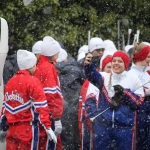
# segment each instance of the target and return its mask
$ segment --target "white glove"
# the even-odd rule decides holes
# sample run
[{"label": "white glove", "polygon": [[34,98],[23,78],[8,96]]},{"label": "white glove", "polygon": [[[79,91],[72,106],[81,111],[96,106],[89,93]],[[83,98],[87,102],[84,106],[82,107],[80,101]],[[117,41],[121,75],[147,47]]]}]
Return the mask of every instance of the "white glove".
[{"label": "white glove", "polygon": [[57,138],[54,133],[52,129],[50,128],[45,130],[47,131],[46,132],[49,139],[51,142],[53,140],[54,143],[57,143]]},{"label": "white glove", "polygon": [[62,125],[61,120],[57,120],[59,121],[54,121],[55,128],[54,132],[56,136],[60,135],[60,134],[62,131]]},{"label": "white glove", "polygon": [[150,89],[145,89],[146,95],[146,96],[150,96]]},{"label": "white glove", "polygon": [[3,143],[5,142],[7,131],[2,131],[1,129],[0,134],[0,142]]}]

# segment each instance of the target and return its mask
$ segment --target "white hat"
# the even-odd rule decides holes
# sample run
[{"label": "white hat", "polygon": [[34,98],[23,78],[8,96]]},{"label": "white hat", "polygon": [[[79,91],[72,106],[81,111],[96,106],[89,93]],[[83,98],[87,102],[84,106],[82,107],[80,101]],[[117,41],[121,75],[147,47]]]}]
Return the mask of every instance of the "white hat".
[{"label": "white hat", "polygon": [[113,53],[117,51],[117,49],[114,43],[112,42],[114,41],[108,40],[104,40],[105,49],[104,53],[106,51],[112,55],[113,55]]},{"label": "white hat", "polygon": [[68,56],[67,52],[63,49],[61,47],[60,52],[56,61],[59,62],[60,62],[64,61],[67,57]]},{"label": "white hat", "polygon": [[104,40],[105,48],[105,50],[102,57],[100,61],[100,68],[102,68],[102,63],[103,59],[104,59],[108,56],[112,56],[117,50],[115,44],[114,45],[113,41],[109,40]]},{"label": "white hat", "polygon": [[133,48],[133,45],[126,45],[125,47],[125,51],[128,52],[129,50],[129,49]]},{"label": "white hat", "polygon": [[88,45],[84,45],[81,47],[80,48],[78,51],[78,54],[82,53],[80,52],[88,53]]},{"label": "white hat", "polygon": [[97,37],[95,37],[91,39],[89,43],[89,48],[91,53],[92,52],[97,49],[104,48],[105,48],[104,43],[102,39]]},{"label": "white hat", "polygon": [[20,69],[20,70],[24,70],[32,68],[36,63],[37,61],[37,59],[33,53],[26,50],[20,50],[20,48],[17,52],[17,62]]},{"label": "white hat", "polygon": [[41,54],[41,45],[43,41],[38,41],[33,45],[32,50],[32,52],[35,54]]},{"label": "white hat", "polygon": [[43,38],[43,41],[41,45],[41,54],[45,56],[53,56],[59,52],[60,52],[61,47],[60,46],[58,42],[51,37],[49,36],[47,36]]},{"label": "white hat", "polygon": [[84,52],[82,52],[79,54],[78,55],[77,61],[78,61],[83,58],[85,58],[85,54],[87,53]]}]

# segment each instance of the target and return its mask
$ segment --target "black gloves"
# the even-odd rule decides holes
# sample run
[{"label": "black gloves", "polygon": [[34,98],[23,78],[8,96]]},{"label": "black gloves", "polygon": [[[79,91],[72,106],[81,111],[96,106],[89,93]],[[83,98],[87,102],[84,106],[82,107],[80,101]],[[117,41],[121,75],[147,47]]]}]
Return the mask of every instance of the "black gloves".
[{"label": "black gloves", "polygon": [[116,86],[112,86],[114,87],[115,95],[122,95],[123,94],[124,88],[123,87],[119,85],[114,85]]},{"label": "black gloves", "polygon": [[7,131],[9,127],[7,121],[7,119],[4,115],[1,120],[0,126],[0,130],[3,131]]},{"label": "black gloves", "polygon": [[110,103],[110,108],[115,109],[117,109],[118,108],[120,103],[123,99],[122,96],[124,89],[123,87],[119,85],[112,86],[114,87],[115,94],[112,98],[111,105]]}]

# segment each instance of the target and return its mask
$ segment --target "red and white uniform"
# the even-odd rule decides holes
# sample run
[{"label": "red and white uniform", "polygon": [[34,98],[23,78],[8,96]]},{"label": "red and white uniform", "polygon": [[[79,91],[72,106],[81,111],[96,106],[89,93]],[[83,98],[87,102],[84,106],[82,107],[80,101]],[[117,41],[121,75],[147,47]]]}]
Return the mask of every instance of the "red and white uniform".
[{"label": "red and white uniform", "polygon": [[[62,96],[61,90],[60,89],[60,85],[57,73],[55,68],[53,64],[50,63],[48,57],[44,56],[41,55],[39,61],[37,65],[37,68],[34,75],[36,77],[41,81],[44,92],[45,93],[48,104],[49,111],[51,118],[61,118],[63,111],[64,100]],[[38,146],[43,148],[42,150],[48,149],[48,141],[47,136],[45,132],[46,131],[41,128],[40,129],[40,139],[44,139],[40,141],[45,141],[43,142],[39,142],[42,144]]]},{"label": "red and white uniform", "polygon": [[93,149],[93,135],[92,124],[88,117],[87,116],[85,108],[85,104],[86,100],[90,97],[95,98],[98,105],[99,93],[100,92],[98,88],[92,84],[87,80],[85,80],[84,84],[82,86],[80,93],[79,101],[78,116],[79,125],[80,139],[80,150],[90,149],[91,150]]},{"label": "red and white uniform", "polygon": [[61,118],[63,110],[63,106],[64,102],[60,88],[60,85],[57,73],[55,68],[54,65],[49,62],[48,57],[44,56],[40,56],[40,58],[39,62],[37,66],[37,70],[35,72],[34,76],[38,78],[41,82],[47,99],[49,110],[52,116],[52,118]]},{"label": "red and white uniform", "polygon": [[34,77],[29,75],[28,71],[24,70],[21,70],[16,73],[16,75],[9,80],[5,87],[5,93],[4,104],[3,104],[1,117],[6,116],[9,127],[6,138],[6,149],[9,150],[13,150],[18,148],[16,147],[20,147],[21,150],[29,149],[30,150],[37,148],[38,142],[38,126],[33,125],[34,120],[35,118],[34,114],[37,114],[38,118],[38,119],[44,128],[49,128],[51,127],[51,123],[49,118],[47,102],[45,95],[42,88],[41,84],[38,79]]}]

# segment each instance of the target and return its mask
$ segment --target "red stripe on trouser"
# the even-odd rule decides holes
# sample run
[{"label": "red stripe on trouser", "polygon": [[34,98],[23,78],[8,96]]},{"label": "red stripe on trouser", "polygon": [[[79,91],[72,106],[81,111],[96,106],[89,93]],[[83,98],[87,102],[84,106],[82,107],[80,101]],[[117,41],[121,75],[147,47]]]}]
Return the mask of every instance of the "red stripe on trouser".
[{"label": "red stripe on trouser", "polygon": [[60,136],[58,136],[57,139],[56,150],[62,150],[62,144]]},{"label": "red stripe on trouser", "polygon": [[[47,135],[45,129],[40,125],[39,124],[40,135],[39,139],[39,143],[38,150],[46,150],[47,148],[47,147],[48,141],[47,143],[48,139],[47,141]],[[62,150],[62,145],[61,141],[60,136],[58,136],[57,141],[56,149],[54,150]]]}]

